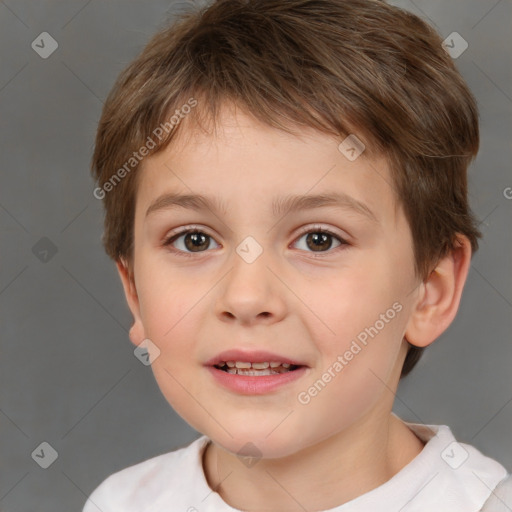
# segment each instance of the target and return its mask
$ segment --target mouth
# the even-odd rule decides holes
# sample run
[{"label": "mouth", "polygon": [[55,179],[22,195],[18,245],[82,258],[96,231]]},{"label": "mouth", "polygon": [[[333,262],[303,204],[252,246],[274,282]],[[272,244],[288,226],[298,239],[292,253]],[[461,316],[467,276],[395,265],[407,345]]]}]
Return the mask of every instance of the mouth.
[{"label": "mouth", "polygon": [[295,371],[300,368],[305,367],[304,365],[299,365],[283,362],[276,361],[260,362],[225,361],[221,361],[217,364],[214,364],[213,367],[224,372],[235,375],[258,377],[281,374]]},{"label": "mouth", "polygon": [[309,374],[311,368],[302,360],[289,358],[282,354],[270,352],[266,350],[249,350],[231,349],[220,353],[204,363],[213,378],[213,382],[234,393],[244,395],[261,395],[275,392],[279,389],[290,385]]},{"label": "mouth", "polygon": [[239,395],[261,395],[270,394],[276,392],[280,389],[291,385],[309,373],[310,368],[304,365],[278,361],[270,361],[248,362],[228,360],[226,361],[220,360],[207,366],[208,371],[209,370],[214,382],[224,388]]}]

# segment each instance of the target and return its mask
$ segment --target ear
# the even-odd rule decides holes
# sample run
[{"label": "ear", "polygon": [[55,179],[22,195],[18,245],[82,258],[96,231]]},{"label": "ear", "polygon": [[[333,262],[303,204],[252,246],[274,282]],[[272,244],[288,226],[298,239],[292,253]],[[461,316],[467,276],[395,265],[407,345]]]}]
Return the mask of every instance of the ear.
[{"label": "ear", "polygon": [[420,347],[425,347],[437,339],[451,324],[457,312],[470,265],[471,257],[471,245],[467,237],[458,233],[456,247],[446,256],[440,260],[430,275],[421,285],[420,296],[410,316],[405,334],[405,338],[413,345]]},{"label": "ear", "polygon": [[134,323],[130,329],[129,336],[132,343],[137,346],[146,338],[142,321],[140,314],[140,309],[138,297],[132,270],[125,260],[121,259],[116,262],[117,269],[121,279],[127,303],[134,318]]}]

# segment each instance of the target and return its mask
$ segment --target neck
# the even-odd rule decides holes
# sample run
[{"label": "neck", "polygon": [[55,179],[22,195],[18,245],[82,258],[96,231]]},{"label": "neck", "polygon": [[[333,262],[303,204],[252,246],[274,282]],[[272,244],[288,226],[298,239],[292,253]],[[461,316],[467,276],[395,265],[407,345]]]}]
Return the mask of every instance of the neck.
[{"label": "neck", "polygon": [[210,443],[203,454],[203,465],[207,482],[230,506],[240,509],[300,512],[307,510],[323,510],[339,506],[384,484],[420,453],[424,445],[402,421],[389,413],[379,420],[374,420],[353,426],[347,431],[341,432],[291,455],[280,459],[260,459],[254,466],[246,467],[240,463],[237,456],[223,449],[215,443]]}]

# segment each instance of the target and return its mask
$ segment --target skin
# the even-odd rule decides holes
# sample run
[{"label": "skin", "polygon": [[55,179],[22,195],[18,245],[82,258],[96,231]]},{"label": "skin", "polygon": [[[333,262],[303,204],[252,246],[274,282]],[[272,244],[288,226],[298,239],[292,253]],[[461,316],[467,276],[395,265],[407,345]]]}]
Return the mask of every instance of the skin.
[{"label": "skin", "polygon": [[[144,160],[137,192],[134,231],[134,259],[129,265],[123,259],[116,263],[134,321],[129,338],[136,345],[148,337],[161,351],[151,366],[162,393],[179,415],[194,428],[213,440],[204,453],[203,466],[207,481],[231,507],[248,510],[311,511],[328,509],[347,502],[385,483],[421,452],[424,445],[391,410],[407,348],[404,336],[414,345],[427,346],[444,332],[456,315],[470,262],[471,248],[468,239],[459,235],[460,245],[438,263],[428,279],[423,281],[414,275],[411,231],[400,207],[396,209],[389,171],[383,158],[370,159],[364,154],[351,162],[337,149],[341,139],[300,127],[300,137],[274,129],[225,104],[217,132],[196,130],[187,125],[166,150]],[[305,362],[309,367],[304,377],[263,396],[240,395],[219,386],[202,364],[223,350],[242,347],[269,350]],[[379,220],[378,225],[352,211],[326,207],[273,217],[270,205],[275,196],[329,192],[344,192],[367,204]],[[309,388],[348,348],[359,333],[376,322],[397,301],[403,308],[308,404],[301,404],[296,396]],[[198,193],[220,197],[228,208],[226,212],[162,209],[144,218],[148,205],[163,192]],[[167,236],[193,223],[209,237],[198,251],[184,235],[167,248],[162,244]],[[318,226],[332,231],[349,245],[340,246],[336,237],[328,238],[333,246],[319,249],[298,229],[310,226],[308,233],[318,232]],[[234,249],[249,235],[261,245],[263,253],[249,265]],[[247,468],[236,454],[249,441],[263,454],[256,464]],[[172,248],[190,255],[180,257]]]}]

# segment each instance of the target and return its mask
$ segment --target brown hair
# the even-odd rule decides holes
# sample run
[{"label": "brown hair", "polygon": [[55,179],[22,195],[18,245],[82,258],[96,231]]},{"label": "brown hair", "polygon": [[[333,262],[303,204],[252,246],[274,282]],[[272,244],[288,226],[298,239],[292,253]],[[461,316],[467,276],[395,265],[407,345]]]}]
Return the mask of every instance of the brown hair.
[{"label": "brown hair", "polygon": [[[307,126],[343,138],[353,132],[366,145],[365,156],[385,155],[390,168],[395,195],[402,205],[412,233],[416,276],[426,279],[438,261],[456,246],[458,232],[468,237],[473,253],[478,249],[478,238],[482,236],[468,203],[467,168],[478,152],[479,144],[478,112],[476,102],[434,29],[413,14],[379,0],[219,0],[198,12],[184,12],[172,26],[161,29],[149,42],[142,52],[119,76],[105,103],[97,133],[92,170],[98,185],[94,195],[103,199],[106,211],[103,243],[108,255],[115,260],[123,259],[131,265],[137,172],[140,155],[150,149],[151,155],[165,148],[185,122],[203,119],[217,122],[219,109],[227,101],[232,101],[268,125],[293,133],[291,126]],[[410,345],[400,377],[407,375],[420,358],[423,348]],[[192,98],[199,106],[188,109],[187,120],[176,124],[177,115]],[[173,112],[176,121],[171,122],[169,116]]]}]

